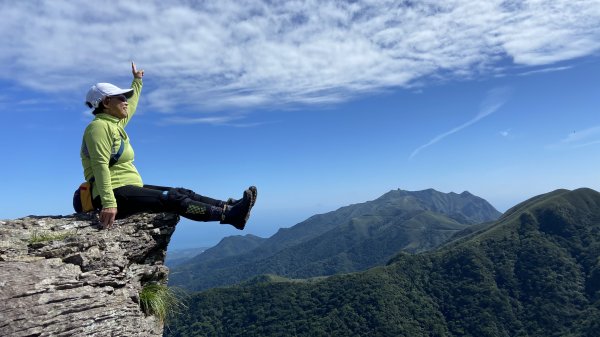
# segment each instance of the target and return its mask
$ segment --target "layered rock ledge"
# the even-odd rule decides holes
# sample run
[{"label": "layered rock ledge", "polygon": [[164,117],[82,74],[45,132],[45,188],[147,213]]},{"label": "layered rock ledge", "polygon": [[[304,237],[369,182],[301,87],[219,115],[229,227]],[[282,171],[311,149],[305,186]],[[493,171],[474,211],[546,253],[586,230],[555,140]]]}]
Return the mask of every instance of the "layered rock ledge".
[{"label": "layered rock ledge", "polygon": [[33,217],[0,221],[0,336],[162,336],[163,324],[155,317],[144,313],[140,307],[139,293],[145,284],[154,283],[166,284],[168,273],[164,260],[168,243],[179,219],[175,214],[139,214],[118,221],[111,230],[101,229],[96,217],[92,215]]}]

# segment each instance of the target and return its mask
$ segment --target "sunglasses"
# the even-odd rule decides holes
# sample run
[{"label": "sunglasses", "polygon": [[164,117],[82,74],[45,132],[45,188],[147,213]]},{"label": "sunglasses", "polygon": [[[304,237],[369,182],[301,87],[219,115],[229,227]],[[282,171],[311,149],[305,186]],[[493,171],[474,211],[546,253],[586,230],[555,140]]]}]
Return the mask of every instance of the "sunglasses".
[{"label": "sunglasses", "polygon": [[107,98],[114,98],[122,102],[127,102],[127,100],[126,96],[122,95],[117,95],[115,96],[110,96]]}]

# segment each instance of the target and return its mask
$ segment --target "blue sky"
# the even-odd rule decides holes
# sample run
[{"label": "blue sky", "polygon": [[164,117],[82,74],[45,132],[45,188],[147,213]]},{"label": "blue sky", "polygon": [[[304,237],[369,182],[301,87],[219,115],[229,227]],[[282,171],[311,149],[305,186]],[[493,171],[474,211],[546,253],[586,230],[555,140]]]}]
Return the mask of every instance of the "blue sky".
[{"label": "blue sky", "polygon": [[252,184],[259,187],[259,198],[245,232],[215,223],[196,223],[182,219],[173,238],[171,248],[211,246],[227,235],[252,234],[267,237],[314,214],[375,198],[392,189],[418,190],[432,188],[444,192],[471,191],[502,211],[530,197],[559,188],[588,187],[599,190],[600,114],[600,1],[448,1],[441,5],[436,1],[317,1],[273,3],[250,0],[199,4],[187,1],[121,1],[110,6],[84,1],[1,1],[0,48],[0,137],[3,154],[0,218],[71,213],[71,193],[83,179],[79,155],[82,131],[92,118],[83,103],[87,89],[96,82],[110,82],[125,88],[130,82],[130,60],[145,70],[144,87],[138,113],[128,129],[136,155],[136,165],[146,183],[185,187],[215,198],[239,197],[243,189]]}]

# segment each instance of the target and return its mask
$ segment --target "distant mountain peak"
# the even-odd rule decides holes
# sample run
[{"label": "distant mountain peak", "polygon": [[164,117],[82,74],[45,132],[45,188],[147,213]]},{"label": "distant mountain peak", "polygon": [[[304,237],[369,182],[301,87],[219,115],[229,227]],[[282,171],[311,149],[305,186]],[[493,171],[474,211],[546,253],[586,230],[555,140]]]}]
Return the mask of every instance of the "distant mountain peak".
[{"label": "distant mountain peak", "polygon": [[495,220],[501,216],[501,213],[485,200],[466,191],[459,194],[452,192],[446,193],[438,191],[432,188],[428,188],[420,191],[409,191],[400,189],[392,190],[373,201],[364,204],[370,203],[385,202],[408,211],[424,210],[442,213],[458,221],[473,224]]},{"label": "distant mountain peak", "polygon": [[292,277],[312,277],[359,270],[386,262],[401,249],[414,252],[432,249],[448,239],[454,234],[474,224],[496,220],[501,214],[483,199],[470,194],[443,193],[430,188],[418,191],[391,190],[375,200],[349,205],[327,213],[315,215],[289,228],[281,229],[270,238],[252,240],[248,237],[237,236],[229,240],[224,240],[215,247],[206,251],[186,265],[187,276],[180,272],[172,274],[172,284],[199,290],[218,285],[230,284],[261,273],[269,273]]},{"label": "distant mountain peak", "polygon": [[[501,219],[433,252],[414,255],[400,252],[385,266],[348,274],[313,279],[307,282],[272,275],[256,276],[240,286],[202,292],[194,295],[190,306],[195,312],[185,313],[167,332],[166,336],[178,336],[203,327],[207,334],[222,330],[222,335],[257,335],[274,336],[297,335],[299,330],[305,336],[322,335],[325,330],[329,335],[352,336],[380,335],[385,336],[598,336],[600,317],[600,264],[598,248],[600,244],[600,193],[583,187],[574,191],[558,190],[531,198],[516,206]],[[384,248],[379,236],[372,247]],[[453,194],[453,198],[474,199]]]}]

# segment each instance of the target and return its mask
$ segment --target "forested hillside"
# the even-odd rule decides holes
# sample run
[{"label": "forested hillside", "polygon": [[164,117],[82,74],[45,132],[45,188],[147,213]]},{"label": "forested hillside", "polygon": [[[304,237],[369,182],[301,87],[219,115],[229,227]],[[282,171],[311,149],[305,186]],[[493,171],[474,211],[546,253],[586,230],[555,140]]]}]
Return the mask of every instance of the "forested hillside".
[{"label": "forested hillside", "polygon": [[416,192],[398,190],[391,191],[373,201],[347,206],[326,214],[316,215],[288,229],[283,229],[270,238],[262,241],[252,240],[253,246],[244,245],[243,249],[234,250],[232,244],[242,244],[241,237],[220,244],[184,264],[173,269],[170,276],[170,284],[193,290],[203,290],[211,287],[234,284],[261,274],[274,274],[287,277],[303,278],[364,270],[371,267],[384,264],[399,251],[419,252],[435,248],[460,231],[474,224],[497,219],[501,215],[488,202],[467,192],[461,194],[440,192],[430,189]]},{"label": "forested hillside", "polygon": [[373,268],[363,272],[306,280],[288,280],[277,277],[262,276],[243,285],[206,291],[192,296],[187,311],[177,317],[166,331],[167,336],[473,336],[597,336],[600,329],[600,193],[589,189],[580,189],[575,191],[559,190],[536,197],[514,207],[493,225],[431,251],[415,255],[402,253],[393,258],[387,266]]}]

